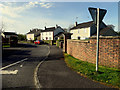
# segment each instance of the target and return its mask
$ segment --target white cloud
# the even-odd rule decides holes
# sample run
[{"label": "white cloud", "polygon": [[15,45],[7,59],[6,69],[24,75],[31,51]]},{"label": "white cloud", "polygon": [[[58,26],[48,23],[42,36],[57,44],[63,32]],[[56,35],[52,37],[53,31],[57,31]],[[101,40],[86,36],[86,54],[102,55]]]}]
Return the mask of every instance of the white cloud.
[{"label": "white cloud", "polygon": [[28,2],[30,3],[26,3],[21,6],[19,6],[13,7],[11,3],[9,3],[6,5],[1,3],[0,6],[1,7],[0,10],[1,12],[2,10],[2,14],[8,15],[8,16],[16,18],[14,17],[21,17],[21,15],[20,15],[22,12],[32,8],[38,5],[39,5],[44,8],[48,8],[52,7],[53,4],[49,3],[45,3],[33,2]]},{"label": "white cloud", "polygon": [[40,7],[48,8],[52,7],[52,4],[50,3],[45,3],[41,2],[43,3],[38,3],[42,6]]},{"label": "white cloud", "polygon": [[[119,0],[36,0],[35,1],[48,2],[119,2]],[[3,2],[27,2],[34,1],[34,0],[0,0]]]},{"label": "white cloud", "polygon": [[68,27],[69,24],[70,26],[70,22],[65,20],[56,20],[48,18],[38,17],[40,18],[33,18],[25,17],[23,22],[23,19],[22,21],[9,19],[8,18],[4,18],[4,22],[6,27],[5,31],[16,31],[18,33],[24,33],[24,34],[28,32],[29,32],[30,29],[35,28],[44,29],[45,25],[47,27],[55,27],[56,23],[57,24],[64,28],[64,27]]}]

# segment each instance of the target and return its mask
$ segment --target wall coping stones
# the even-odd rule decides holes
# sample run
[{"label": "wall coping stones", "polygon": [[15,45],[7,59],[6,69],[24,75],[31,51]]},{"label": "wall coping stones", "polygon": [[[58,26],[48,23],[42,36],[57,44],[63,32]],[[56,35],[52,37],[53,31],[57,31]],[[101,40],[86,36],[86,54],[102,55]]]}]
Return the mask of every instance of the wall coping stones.
[{"label": "wall coping stones", "polygon": [[66,39],[69,41],[74,42],[85,43],[89,43],[89,40],[76,40]]},{"label": "wall coping stones", "polygon": [[[99,36],[99,39],[120,39],[120,36]],[[98,36],[93,36],[88,39],[96,39],[97,37]]]}]

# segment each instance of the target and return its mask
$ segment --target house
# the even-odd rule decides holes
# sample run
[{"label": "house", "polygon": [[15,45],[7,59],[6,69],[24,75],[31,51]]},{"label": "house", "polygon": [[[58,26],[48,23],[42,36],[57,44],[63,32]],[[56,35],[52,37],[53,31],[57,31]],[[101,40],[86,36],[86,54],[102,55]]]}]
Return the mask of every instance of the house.
[{"label": "house", "polygon": [[26,37],[28,41],[31,40],[33,40],[31,41],[38,39],[36,40],[40,40],[40,34],[42,30],[43,29],[32,29],[34,30],[29,30],[31,31],[27,33],[26,36]]},{"label": "house", "polygon": [[62,34],[63,32],[64,34],[64,31],[60,26],[56,25],[56,27],[52,27],[46,28],[45,26],[45,30],[41,31],[41,40],[57,40],[58,39],[58,35]]},{"label": "house", "polygon": [[[77,23],[76,21],[75,26],[70,29],[70,33],[73,33],[71,37],[71,39],[86,39],[96,34],[97,32],[97,28],[93,21],[88,21],[90,22],[86,22],[78,24]],[[105,23],[103,21],[100,25],[100,35],[109,36],[115,36],[116,35],[115,31],[111,28],[107,27]]]},{"label": "house", "polygon": [[18,43],[18,35],[14,32],[3,32],[1,33],[2,39],[2,43],[10,44],[14,46],[15,45]]},{"label": "house", "polygon": [[[106,27],[102,29],[101,29],[99,33],[100,36],[118,36],[118,34],[114,31],[112,27]],[[96,33],[92,36],[96,36],[98,34]]]}]

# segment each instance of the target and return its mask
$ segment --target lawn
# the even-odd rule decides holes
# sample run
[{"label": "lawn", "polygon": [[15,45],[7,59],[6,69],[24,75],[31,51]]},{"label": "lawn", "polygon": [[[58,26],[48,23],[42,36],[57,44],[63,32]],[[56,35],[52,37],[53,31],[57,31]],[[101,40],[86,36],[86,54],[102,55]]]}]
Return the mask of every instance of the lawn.
[{"label": "lawn", "polygon": [[9,45],[11,44],[2,44],[2,47],[6,48],[11,46]]},{"label": "lawn", "polygon": [[103,66],[99,66],[99,70],[97,73],[95,69],[97,68],[96,67],[95,64],[90,63],[83,61],[82,61],[71,56],[65,53],[64,55],[65,59],[65,61],[70,68],[71,68],[78,73],[93,80],[98,81],[104,83],[108,85],[111,85],[117,88],[120,88],[120,70],[115,68],[110,68]]}]

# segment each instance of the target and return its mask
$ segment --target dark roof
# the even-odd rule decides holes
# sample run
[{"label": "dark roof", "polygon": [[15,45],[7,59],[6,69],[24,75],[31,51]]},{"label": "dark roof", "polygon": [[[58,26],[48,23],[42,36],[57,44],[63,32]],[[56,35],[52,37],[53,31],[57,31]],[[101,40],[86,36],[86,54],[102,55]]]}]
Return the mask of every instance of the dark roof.
[{"label": "dark roof", "polygon": [[18,35],[14,32],[3,32],[4,35]]},{"label": "dark roof", "polygon": [[37,32],[41,32],[43,30],[41,29],[32,29],[34,30],[29,30],[31,31],[26,34],[35,34]]},{"label": "dark roof", "polygon": [[39,36],[41,31],[43,30],[41,29],[32,29],[34,30],[29,30],[31,31],[26,34],[34,34],[35,37]]},{"label": "dark roof", "polygon": [[60,35],[64,34],[64,32],[60,32],[54,36],[56,37],[57,36],[62,36]]},{"label": "dark roof", "polygon": [[[112,30],[113,32],[113,34],[117,35],[117,34],[111,27],[108,27],[101,29],[99,33],[99,35],[103,35],[107,33],[109,31],[107,30]],[[96,33],[94,34],[92,34],[96,36],[98,34]]]},{"label": "dark roof", "polygon": [[51,27],[49,28],[44,28],[46,29],[40,32],[45,32],[54,31],[55,29],[55,27]]},{"label": "dark roof", "polygon": [[88,27],[92,26],[94,23],[93,21],[90,21],[88,22],[77,24],[78,25],[73,27],[69,30],[75,29]]}]

